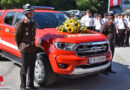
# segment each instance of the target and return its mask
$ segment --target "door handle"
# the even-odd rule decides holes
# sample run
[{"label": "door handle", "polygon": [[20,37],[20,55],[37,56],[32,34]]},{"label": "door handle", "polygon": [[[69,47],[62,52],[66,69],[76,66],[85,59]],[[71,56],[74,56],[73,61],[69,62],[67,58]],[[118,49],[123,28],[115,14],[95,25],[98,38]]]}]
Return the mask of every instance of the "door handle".
[{"label": "door handle", "polygon": [[3,30],[3,28],[0,28],[0,30]]},{"label": "door handle", "polygon": [[10,31],[14,34],[16,32],[12,31]]}]

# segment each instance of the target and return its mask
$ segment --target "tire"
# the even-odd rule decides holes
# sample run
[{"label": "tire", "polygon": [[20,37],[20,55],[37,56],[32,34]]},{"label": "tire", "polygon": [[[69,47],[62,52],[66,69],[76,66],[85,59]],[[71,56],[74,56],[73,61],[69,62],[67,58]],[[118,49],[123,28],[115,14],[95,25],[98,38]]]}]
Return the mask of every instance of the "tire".
[{"label": "tire", "polygon": [[0,61],[2,59],[1,55],[0,57]]},{"label": "tire", "polygon": [[2,60],[2,56],[0,54],[0,60]]},{"label": "tire", "polygon": [[39,85],[40,86],[47,86],[51,85],[55,82],[56,76],[53,72],[48,58],[45,53],[38,53],[37,56],[35,64],[35,68],[34,73],[35,83]]},{"label": "tire", "polygon": [[96,77],[100,74],[98,73],[94,74],[89,77]]}]

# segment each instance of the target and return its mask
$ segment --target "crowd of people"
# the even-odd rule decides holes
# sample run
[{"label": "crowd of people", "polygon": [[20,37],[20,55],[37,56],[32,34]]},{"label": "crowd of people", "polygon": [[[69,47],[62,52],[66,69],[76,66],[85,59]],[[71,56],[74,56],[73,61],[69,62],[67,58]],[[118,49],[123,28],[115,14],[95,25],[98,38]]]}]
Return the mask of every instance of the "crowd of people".
[{"label": "crowd of people", "polygon": [[[112,29],[116,31],[115,34],[115,38],[116,36],[115,41],[116,45],[119,46],[123,47],[124,46],[129,46],[129,37],[130,21],[130,14],[124,14],[126,15],[122,14],[118,14],[114,15],[114,20],[113,22],[115,26],[113,27],[116,29]],[[101,15],[96,13],[92,16],[90,10],[86,10],[86,12],[84,16],[80,19],[80,22],[85,25],[88,29],[93,30],[99,32],[101,32],[102,25],[106,22],[108,21],[107,13],[106,15],[105,13],[103,19]]]},{"label": "crowd of people", "polygon": [[[130,21],[130,14],[122,15],[124,14],[113,15],[115,14],[111,13],[104,14],[104,15],[103,19],[102,16],[100,14],[96,14],[95,12],[94,16],[92,16],[90,10],[87,10],[85,15],[80,19],[80,22],[84,25],[89,29],[103,34],[106,36],[109,42],[111,51],[112,51],[112,59],[114,55],[114,53],[115,45],[123,47],[125,46],[129,46],[129,37]],[[117,73],[112,70],[112,66],[111,66],[106,70],[105,70],[104,74],[108,75],[108,72],[113,73]]]}]

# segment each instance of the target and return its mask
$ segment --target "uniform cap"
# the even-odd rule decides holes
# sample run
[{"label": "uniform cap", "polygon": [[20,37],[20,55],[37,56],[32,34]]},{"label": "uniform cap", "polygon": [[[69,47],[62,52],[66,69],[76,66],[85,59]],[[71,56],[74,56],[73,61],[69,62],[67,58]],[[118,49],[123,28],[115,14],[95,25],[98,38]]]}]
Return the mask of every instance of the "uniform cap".
[{"label": "uniform cap", "polygon": [[107,16],[108,19],[114,19],[114,14],[112,13],[108,13]]},{"label": "uniform cap", "polygon": [[34,10],[30,4],[25,4],[23,7],[24,12],[23,12],[25,15],[31,11],[35,11]]}]

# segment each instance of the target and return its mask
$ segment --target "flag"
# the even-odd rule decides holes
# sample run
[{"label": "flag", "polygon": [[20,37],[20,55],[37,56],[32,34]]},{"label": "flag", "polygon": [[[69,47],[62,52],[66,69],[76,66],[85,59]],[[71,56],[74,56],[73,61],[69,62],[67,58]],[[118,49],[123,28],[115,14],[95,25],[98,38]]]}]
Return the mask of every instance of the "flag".
[{"label": "flag", "polygon": [[0,76],[0,82],[3,82],[3,76]]},{"label": "flag", "polygon": [[110,7],[117,6],[121,4],[121,0],[110,0]]}]

